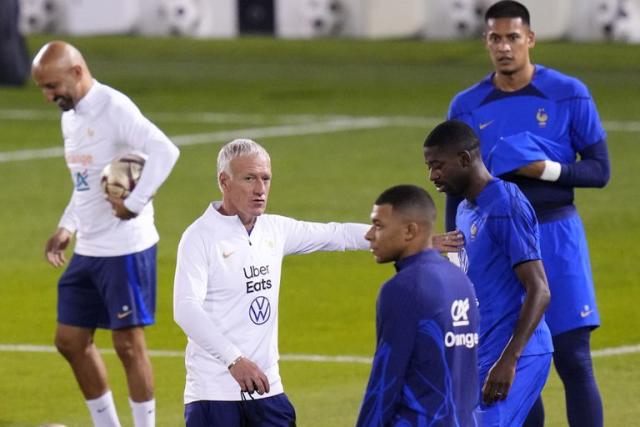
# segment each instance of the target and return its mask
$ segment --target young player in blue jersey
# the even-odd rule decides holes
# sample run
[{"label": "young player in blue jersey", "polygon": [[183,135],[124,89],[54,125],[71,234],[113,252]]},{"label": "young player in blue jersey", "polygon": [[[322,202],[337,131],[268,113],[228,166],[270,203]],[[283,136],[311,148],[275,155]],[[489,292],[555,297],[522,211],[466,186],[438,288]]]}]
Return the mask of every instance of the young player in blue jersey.
[{"label": "young player in blue jersey", "polygon": [[[573,426],[602,426],[603,421],[601,400],[593,372],[590,351],[590,333],[600,324],[584,228],[574,205],[574,187],[603,187],[608,182],[610,170],[605,134],[595,104],[586,86],[577,79],[538,64],[531,64],[529,50],[535,46],[535,33],[531,30],[529,13],[523,5],[514,1],[500,1],[489,8],[485,15],[485,44],[496,70],[477,84],[458,94],[451,103],[448,118],[464,121],[478,134],[485,163],[493,175],[515,183],[532,204],[540,224],[540,244],[546,272],[553,297],[545,316],[553,337],[555,367],[564,384],[569,424]],[[447,203],[447,230],[456,228],[455,214],[460,198],[449,197]],[[544,420],[542,401],[538,400],[528,421],[527,426],[543,425]]]},{"label": "young player in blue jersey", "polygon": [[432,246],[432,232],[436,211],[431,197],[421,188],[409,184],[389,188],[377,198],[371,214],[372,226],[365,236],[378,263],[395,262],[397,274],[383,285],[378,296],[376,323],[377,345],[369,381],[357,422],[357,426],[476,426],[474,411],[478,401],[477,353],[478,335],[478,312],[473,286],[461,271],[443,258]]},{"label": "young player in blue jersey", "polygon": [[482,386],[482,402],[476,410],[480,426],[521,426],[545,383],[549,372],[553,348],[550,333],[542,317],[550,298],[543,265],[540,259],[538,224],[532,207],[515,185],[495,178],[488,172],[481,158],[479,141],[469,126],[459,121],[447,121],[436,127],[428,136],[424,144],[424,157],[429,170],[429,178],[440,192],[464,198],[457,210],[456,223],[464,238],[464,247],[460,255],[461,265],[475,286],[480,312],[480,342],[478,350],[479,373]]}]

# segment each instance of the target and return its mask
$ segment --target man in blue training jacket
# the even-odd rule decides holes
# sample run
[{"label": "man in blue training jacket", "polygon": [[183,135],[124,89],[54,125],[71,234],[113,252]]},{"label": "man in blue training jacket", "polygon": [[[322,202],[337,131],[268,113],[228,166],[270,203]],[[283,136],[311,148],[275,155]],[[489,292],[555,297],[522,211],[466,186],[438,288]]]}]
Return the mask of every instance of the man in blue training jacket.
[{"label": "man in blue training jacket", "polygon": [[473,286],[463,272],[443,258],[432,246],[432,229],[436,214],[434,203],[426,191],[413,185],[400,185],[386,190],[377,198],[371,214],[372,226],[365,236],[377,263],[395,262],[397,274],[382,286],[378,297],[376,322],[377,344],[370,377],[356,426],[477,426],[473,413],[478,401],[477,347],[478,343],[478,311]]}]

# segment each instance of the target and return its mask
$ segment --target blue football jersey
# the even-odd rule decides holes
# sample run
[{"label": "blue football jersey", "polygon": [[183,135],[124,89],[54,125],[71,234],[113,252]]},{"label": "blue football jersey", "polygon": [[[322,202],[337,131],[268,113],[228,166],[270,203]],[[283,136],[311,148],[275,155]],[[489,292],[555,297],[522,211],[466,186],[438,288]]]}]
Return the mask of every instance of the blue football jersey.
[{"label": "blue football jersey", "polygon": [[396,262],[397,274],[382,286],[377,303],[377,345],[370,377],[358,420],[357,426],[416,425],[445,426],[475,426],[473,412],[478,402],[478,383],[477,354],[479,317],[473,286],[464,273],[433,250],[428,250]]},{"label": "blue football jersey", "polygon": [[485,161],[496,143],[501,139],[527,131],[536,136],[551,141],[558,146],[558,158],[553,160],[567,163],[575,161],[576,153],[591,145],[606,139],[606,134],[603,128],[594,102],[585,85],[577,79],[540,65],[536,65],[532,81],[529,85],[515,92],[502,92],[492,84],[493,73],[477,84],[457,95],[451,103],[448,115],[449,119],[461,120],[471,126],[481,141],[481,150]]},{"label": "blue football jersey", "polygon": [[[514,331],[525,294],[524,288],[512,268],[523,262],[541,259],[538,224],[532,207],[516,185],[497,179],[489,182],[473,203],[464,199],[458,207],[456,223],[460,231],[464,234],[465,244],[461,257],[461,265],[474,285],[479,304],[480,318],[480,345],[478,351],[480,367],[492,364],[496,361],[507,344]],[[553,350],[550,332],[543,318],[521,355],[545,354]]]}]

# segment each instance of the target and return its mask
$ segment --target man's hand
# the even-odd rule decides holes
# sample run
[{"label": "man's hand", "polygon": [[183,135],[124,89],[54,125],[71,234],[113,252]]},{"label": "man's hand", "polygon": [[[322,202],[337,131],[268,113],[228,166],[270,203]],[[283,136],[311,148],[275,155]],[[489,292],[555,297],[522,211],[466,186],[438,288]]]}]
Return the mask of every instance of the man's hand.
[{"label": "man's hand", "polygon": [[59,228],[47,241],[45,249],[45,256],[48,262],[55,267],[60,267],[64,265],[66,261],[65,253],[64,252],[70,241],[73,234],[68,230],[64,228]]},{"label": "man's hand", "polygon": [[434,249],[440,252],[460,252],[464,245],[464,236],[462,232],[458,230],[454,230],[440,235],[434,235],[432,238],[432,245]]},{"label": "man's hand", "polygon": [[242,357],[242,358],[234,363],[229,370],[234,379],[238,382],[243,392],[253,393],[255,390],[261,395],[269,392],[270,388],[268,379],[262,370],[257,365],[247,358]]},{"label": "man's hand", "polygon": [[534,179],[540,179],[544,171],[545,167],[545,161],[544,160],[540,161],[536,161],[529,164],[518,169],[517,169],[516,173],[519,175]]},{"label": "man's hand", "polygon": [[509,391],[514,380],[517,360],[516,358],[507,356],[503,354],[496,362],[489,371],[482,389],[483,402],[488,405],[507,398]]},{"label": "man's hand", "polygon": [[113,211],[115,216],[123,220],[128,220],[136,217],[137,213],[132,212],[127,209],[124,204],[124,199],[108,195],[107,196],[107,200],[112,206]]}]

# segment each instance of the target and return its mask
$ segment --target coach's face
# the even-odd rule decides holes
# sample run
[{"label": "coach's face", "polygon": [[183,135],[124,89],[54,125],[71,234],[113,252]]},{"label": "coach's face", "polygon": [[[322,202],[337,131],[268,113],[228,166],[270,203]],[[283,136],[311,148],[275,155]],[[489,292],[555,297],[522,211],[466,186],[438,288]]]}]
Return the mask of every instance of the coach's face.
[{"label": "coach's face", "polygon": [[456,196],[463,196],[469,185],[470,160],[469,153],[464,151],[458,153],[453,150],[448,150],[437,147],[424,147],[424,153],[425,163],[428,170],[428,178],[435,186],[437,191]]},{"label": "coach's face", "polygon": [[499,18],[497,19],[489,19],[486,26],[485,39],[485,44],[495,68],[496,72],[505,75],[512,75],[524,69],[530,64],[529,49],[534,47],[535,43],[535,34],[530,29],[528,25],[524,24],[520,18]]},{"label": "coach's face", "polygon": [[374,205],[370,216],[372,225],[365,235],[370,244],[370,249],[377,263],[383,263],[395,261],[403,257],[404,252],[407,248],[407,225],[400,214],[394,213],[393,208],[391,204],[384,204],[380,205]]},{"label": "coach's face", "polygon": [[61,110],[66,111],[73,109],[80,97],[80,85],[82,73],[82,69],[77,66],[69,67],[68,69],[64,69],[56,65],[45,65],[33,67],[32,74],[35,82],[42,91],[45,98],[48,102],[56,103]]},{"label": "coach's face", "polygon": [[220,182],[223,193],[223,205],[227,214],[232,215],[238,215],[245,225],[252,224],[256,217],[264,213],[267,203],[271,180],[271,171],[270,162],[261,156],[253,155],[246,155],[232,159],[229,165],[231,173],[224,172],[220,173]]}]

